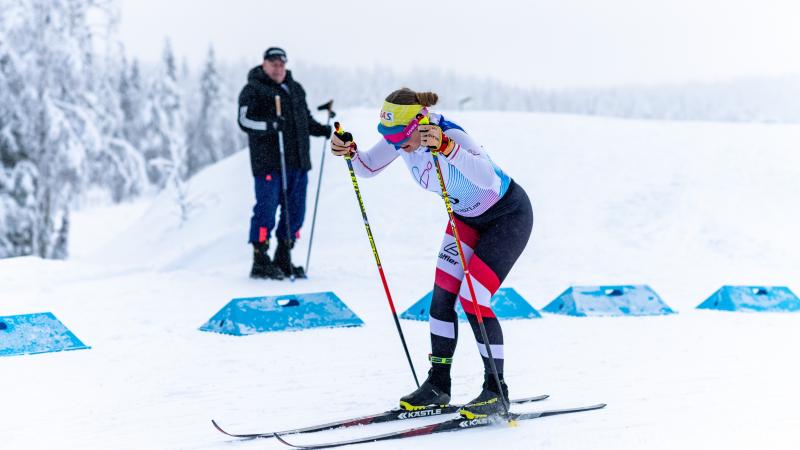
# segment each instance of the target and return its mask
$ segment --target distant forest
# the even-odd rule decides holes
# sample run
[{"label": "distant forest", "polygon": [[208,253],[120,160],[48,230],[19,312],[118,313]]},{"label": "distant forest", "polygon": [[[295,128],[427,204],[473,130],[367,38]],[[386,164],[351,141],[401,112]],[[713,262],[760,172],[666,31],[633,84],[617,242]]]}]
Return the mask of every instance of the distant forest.
[{"label": "distant forest", "polygon": [[416,90],[432,90],[440,94],[441,107],[449,109],[484,110],[510,110],[610,116],[624,118],[741,122],[800,123],[800,76],[785,77],[746,78],[716,82],[703,82],[645,86],[641,85],[591,88],[553,89],[514,86],[489,77],[477,78],[436,70],[428,70],[400,73],[387,67],[375,67],[371,69],[345,69],[303,64],[298,64],[294,71],[307,86],[307,91],[320,97],[335,96],[338,106],[358,106],[377,107],[388,92],[398,87],[406,86]]},{"label": "distant forest", "polygon": [[[192,71],[166,40],[159,65],[145,66],[129,57],[118,37],[119,5],[114,0],[0,0],[0,258],[27,255],[55,258],[66,258],[71,207],[88,192],[102,192],[115,203],[168,188],[175,192],[177,204],[185,211],[185,181],[203,168],[245,147],[247,138],[236,125],[236,100],[249,68],[258,64],[232,64],[209,48],[203,67]],[[800,77],[742,79],[714,83],[557,90],[513,86],[491,78],[474,78],[433,69],[400,73],[387,68],[345,69],[298,63],[289,67],[304,86],[312,103],[334,99],[336,108],[378,107],[387,93],[401,86],[438,92],[443,109],[517,111],[598,115],[628,118],[783,123],[800,123]]]}]

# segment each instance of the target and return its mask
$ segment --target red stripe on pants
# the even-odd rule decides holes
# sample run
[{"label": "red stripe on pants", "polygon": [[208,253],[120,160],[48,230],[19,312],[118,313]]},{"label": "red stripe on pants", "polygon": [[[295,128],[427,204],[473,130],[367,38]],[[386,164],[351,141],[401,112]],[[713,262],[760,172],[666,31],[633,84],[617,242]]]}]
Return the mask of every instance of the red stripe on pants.
[{"label": "red stripe on pants", "polygon": [[[476,316],[475,309],[474,310],[472,299],[468,299],[462,296],[459,296],[460,301],[463,308],[466,314]],[[494,318],[496,317],[492,309],[488,307],[478,304],[481,314],[482,318]]]},{"label": "red stripe on pants", "polygon": [[493,270],[482,260],[477,255],[473,255],[469,263],[469,267],[471,276],[487,289],[492,295],[497,292],[500,286],[500,280]]},{"label": "red stripe on pants", "polygon": [[[479,237],[479,233],[471,227],[456,219],[455,220],[456,225],[458,233],[462,243],[468,245],[470,248],[475,249],[477,245]],[[446,231],[447,235],[453,236],[452,227],[449,222]]]},{"label": "red stripe on pants", "polygon": [[[484,287],[490,294],[490,298],[496,293],[500,286],[500,280],[491,268],[483,261],[477,255],[473,255],[469,263],[470,274],[472,279],[473,285],[478,284]],[[472,298],[468,298],[461,297],[462,306],[467,313],[475,314]],[[489,307],[478,304],[481,309],[480,310],[482,317],[495,317],[493,310]],[[472,296],[471,290],[468,295]]]},{"label": "red stripe on pants", "polygon": [[442,270],[437,268],[435,278],[435,284],[446,291],[453,294],[458,294],[461,284],[461,280],[454,277],[448,273]]}]

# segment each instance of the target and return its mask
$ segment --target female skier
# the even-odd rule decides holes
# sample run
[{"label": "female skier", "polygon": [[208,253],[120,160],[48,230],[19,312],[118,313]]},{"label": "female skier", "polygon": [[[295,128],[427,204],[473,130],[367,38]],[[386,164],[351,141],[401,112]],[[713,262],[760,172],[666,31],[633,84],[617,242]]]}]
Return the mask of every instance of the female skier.
[{"label": "female skier", "polygon": [[381,111],[378,131],[385,137],[366,151],[359,151],[353,141],[344,142],[341,134],[334,134],[331,140],[331,151],[336,156],[351,155],[355,173],[361,177],[376,176],[400,155],[414,178],[421,187],[438,195],[442,195],[431,150],[439,151],[444,184],[451,201],[458,233],[484,323],[500,384],[495,379],[479,327],[469,288],[466,282],[451,228],[448,223],[438,257],[429,321],[432,351],[429,357],[432,366],[424,383],[417,390],[400,399],[400,406],[407,410],[417,410],[433,405],[446,405],[450,402],[451,386],[450,370],[457,341],[457,315],[454,308],[457,297],[467,315],[486,370],[481,394],[458,411],[462,416],[471,419],[502,413],[509,407],[508,389],[503,378],[503,364],[504,358],[502,329],[490,306],[490,298],[496,292],[527,244],[532,230],[533,217],[531,204],[523,188],[493,163],[483,148],[459,126],[438,114],[428,112],[428,107],[437,104],[438,95],[431,92],[417,92],[404,87],[388,95]]}]

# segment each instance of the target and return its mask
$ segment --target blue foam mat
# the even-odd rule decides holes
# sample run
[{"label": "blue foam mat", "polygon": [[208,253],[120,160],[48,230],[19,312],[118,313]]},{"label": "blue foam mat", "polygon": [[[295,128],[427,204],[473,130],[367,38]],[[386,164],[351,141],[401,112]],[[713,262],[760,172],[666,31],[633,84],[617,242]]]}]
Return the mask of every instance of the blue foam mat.
[{"label": "blue foam mat", "polygon": [[9,356],[86,349],[92,348],[83,343],[50,312],[8,316],[0,316],[0,356]]},{"label": "blue foam mat", "polygon": [[700,309],[746,312],[800,312],[800,300],[788,287],[774,286],[737,286],[725,285],[696,307]]},{"label": "blue foam mat", "polygon": [[286,331],[295,331],[323,327],[351,327],[363,325],[363,321],[353,312],[332,292],[321,292],[289,295],[233,299],[207,322],[199,330],[241,336],[265,332]]},{"label": "blue foam mat", "polygon": [[666,315],[675,313],[660,297],[653,289],[646,285],[607,285],[605,286],[573,286],[569,288],[541,310],[544,312],[581,317],[592,316],[635,316]]},{"label": "blue foam mat", "polygon": [[[504,319],[530,319],[541,318],[541,316],[515,289],[510,288],[500,288],[493,296],[490,302],[493,311],[497,318]],[[432,292],[429,292],[412,306],[402,313],[400,317],[404,319],[411,320],[428,321],[430,314],[430,306],[432,299]],[[467,321],[466,315],[461,307],[460,302],[456,302],[456,311],[460,321]]]}]

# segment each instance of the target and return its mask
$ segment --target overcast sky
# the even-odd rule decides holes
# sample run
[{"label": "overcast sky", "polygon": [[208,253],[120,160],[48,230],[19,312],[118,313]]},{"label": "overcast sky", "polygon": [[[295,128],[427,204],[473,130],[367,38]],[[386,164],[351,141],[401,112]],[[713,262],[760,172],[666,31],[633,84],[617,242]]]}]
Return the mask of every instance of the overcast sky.
[{"label": "overcast sky", "polygon": [[369,66],[379,63],[402,70],[425,66],[446,68],[473,75],[486,75],[525,86],[562,87],[714,80],[757,75],[800,75],[800,0],[497,0],[477,2],[450,0],[391,2],[339,0],[286,0],[279,2],[263,0],[122,0],[120,33],[129,53],[143,61],[156,62],[160,57],[166,36],[170,38],[178,57],[186,57],[192,66],[203,62],[209,45],[213,44],[219,59],[232,62],[247,61],[258,64],[264,49],[272,45],[283,46],[292,62]]}]

